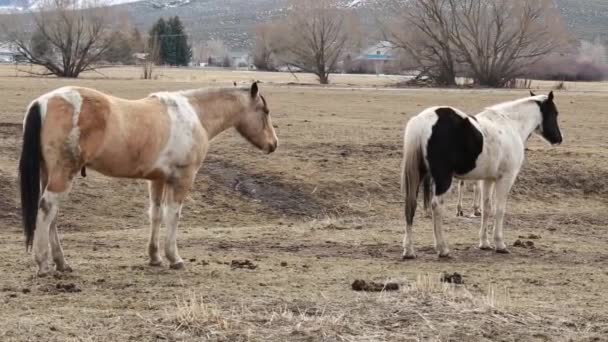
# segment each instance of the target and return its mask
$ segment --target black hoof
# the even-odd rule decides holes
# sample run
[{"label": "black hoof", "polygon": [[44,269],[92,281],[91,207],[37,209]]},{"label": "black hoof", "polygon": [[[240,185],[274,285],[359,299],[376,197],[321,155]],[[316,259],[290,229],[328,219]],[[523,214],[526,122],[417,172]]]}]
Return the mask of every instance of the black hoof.
[{"label": "black hoof", "polygon": [[510,254],[510,251],[507,249],[497,249],[494,251],[498,254]]},{"label": "black hoof", "polygon": [[179,263],[172,264],[170,265],[170,269],[176,270],[180,270],[185,268],[183,262],[177,262]]}]

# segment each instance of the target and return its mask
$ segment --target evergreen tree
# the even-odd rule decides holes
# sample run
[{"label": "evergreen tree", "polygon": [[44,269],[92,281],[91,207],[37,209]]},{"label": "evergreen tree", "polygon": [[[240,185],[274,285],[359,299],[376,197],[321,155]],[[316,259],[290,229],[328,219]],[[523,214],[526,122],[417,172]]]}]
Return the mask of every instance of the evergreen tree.
[{"label": "evergreen tree", "polygon": [[[159,51],[158,58],[158,64],[166,64],[166,53],[167,49],[166,42],[169,33],[164,19],[160,18],[152,27],[149,32],[149,39],[148,46],[158,46]],[[157,42],[153,42],[156,38]]]},{"label": "evergreen tree", "polygon": [[[188,65],[192,55],[192,50],[188,43],[188,38],[180,18],[176,16],[165,21],[162,17],[159,19],[150,30],[150,40],[155,39],[156,36],[159,48],[159,63],[171,65]],[[151,40],[148,44],[152,47]]]},{"label": "evergreen tree", "polygon": [[188,43],[188,38],[186,34],[182,23],[178,16],[169,19],[168,25],[171,31],[174,36],[173,43],[173,47],[175,48],[174,61],[174,65],[179,65],[186,66],[190,61],[192,54],[191,48]]}]

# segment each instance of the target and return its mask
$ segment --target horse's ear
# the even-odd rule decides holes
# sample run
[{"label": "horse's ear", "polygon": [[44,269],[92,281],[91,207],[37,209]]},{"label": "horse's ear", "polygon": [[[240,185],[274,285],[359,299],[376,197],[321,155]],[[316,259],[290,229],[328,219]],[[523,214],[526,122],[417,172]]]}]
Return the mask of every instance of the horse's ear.
[{"label": "horse's ear", "polygon": [[251,97],[253,98],[257,97],[258,93],[258,87],[257,82],[253,82],[253,83],[251,87]]},{"label": "horse's ear", "polygon": [[536,96],[536,94],[532,91],[530,89],[530,95],[532,96]]},{"label": "horse's ear", "polygon": [[551,91],[548,96],[548,100],[549,102],[553,101],[554,97],[553,91]]}]

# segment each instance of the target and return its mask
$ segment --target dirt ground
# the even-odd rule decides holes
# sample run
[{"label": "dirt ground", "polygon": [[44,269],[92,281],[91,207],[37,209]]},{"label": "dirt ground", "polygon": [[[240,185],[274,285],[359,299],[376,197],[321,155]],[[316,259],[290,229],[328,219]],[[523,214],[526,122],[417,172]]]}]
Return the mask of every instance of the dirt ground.
[{"label": "dirt ground", "polygon": [[[137,80],[136,69],[125,69],[123,78],[119,70],[102,71],[113,78],[90,75],[78,81],[14,76],[12,68],[0,68],[0,221],[3,234],[0,245],[0,341],[531,341],[608,341],[608,231],[608,113],[608,86],[604,84],[570,84],[556,95],[565,142],[560,147],[549,147],[535,136],[530,140],[526,163],[510,197],[504,230],[512,254],[500,255],[476,249],[479,219],[456,217],[455,196],[448,201],[447,234],[454,258],[440,261],[433,252],[431,220],[418,213],[414,232],[419,258],[408,261],[400,260],[403,228],[399,180],[402,130],[408,118],[430,105],[449,104],[473,113],[488,105],[525,96],[525,90],[475,90],[387,89],[385,76],[350,77],[333,88],[290,84],[292,75],[235,72],[161,71],[166,76],[152,81]],[[21,121],[27,103],[42,93],[67,84],[93,87],[121,97],[138,98],[155,91],[187,89],[210,85],[224,85],[262,79],[261,90],[268,101],[281,143],[275,154],[265,156],[232,131],[217,137],[185,205],[177,243],[187,268],[180,271],[148,266],[145,248],[148,236],[146,183],[142,181],[109,179],[89,170],[87,178],[78,178],[71,194],[62,202],[58,223],[67,260],[75,272],[44,278],[35,277],[35,263],[25,249],[20,224],[16,169],[21,141]],[[398,283],[398,291],[356,292],[350,286],[356,280]],[[464,284],[450,284],[439,281],[442,272],[461,274]],[[466,210],[470,214],[472,194],[467,191]],[[303,83],[312,83],[311,76],[302,75]],[[539,88],[551,87],[551,83],[537,83]]]}]

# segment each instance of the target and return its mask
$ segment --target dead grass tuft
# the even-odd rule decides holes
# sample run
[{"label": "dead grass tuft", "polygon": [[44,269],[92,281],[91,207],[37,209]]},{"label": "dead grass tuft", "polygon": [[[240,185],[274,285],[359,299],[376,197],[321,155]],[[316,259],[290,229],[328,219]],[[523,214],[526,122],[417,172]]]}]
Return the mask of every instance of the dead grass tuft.
[{"label": "dead grass tuft", "polygon": [[193,291],[176,299],[175,307],[167,311],[167,317],[176,329],[198,337],[215,340],[235,339],[254,340],[280,340],[294,337],[317,340],[367,341],[389,339],[409,339],[413,338],[439,340],[462,337],[462,325],[467,325],[467,337],[484,337],[484,328],[491,324],[506,328],[519,324],[537,324],[538,316],[527,316],[511,311],[509,291],[490,284],[487,293],[473,294],[465,286],[442,282],[440,274],[421,274],[413,281],[405,283],[401,290],[393,293],[385,292],[378,294],[359,293],[341,301],[326,297],[323,306],[305,307],[281,304],[258,303],[254,305],[224,308],[217,304],[212,304]]}]

